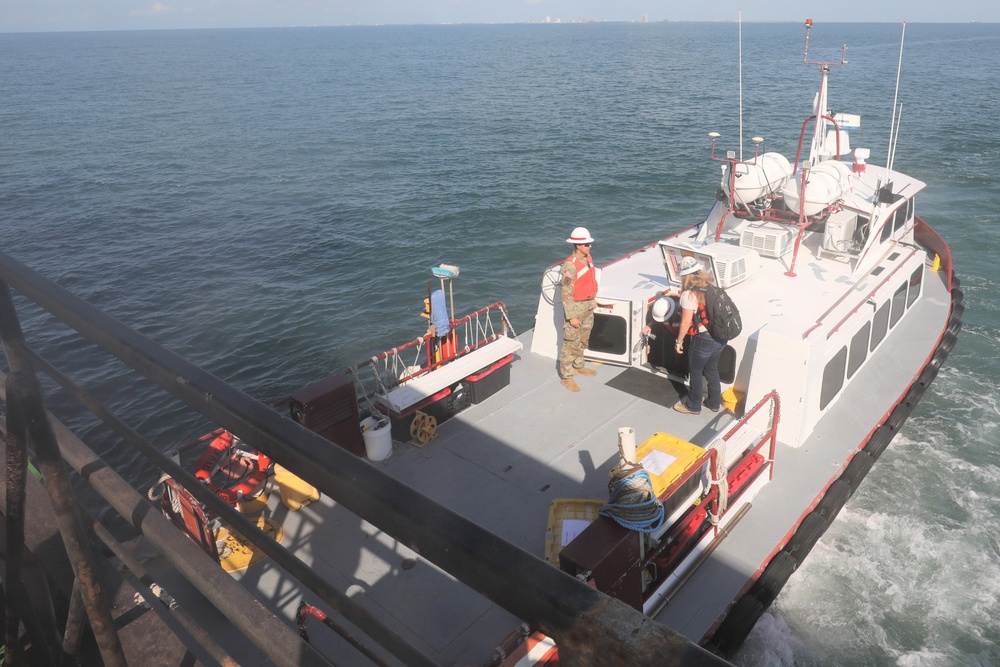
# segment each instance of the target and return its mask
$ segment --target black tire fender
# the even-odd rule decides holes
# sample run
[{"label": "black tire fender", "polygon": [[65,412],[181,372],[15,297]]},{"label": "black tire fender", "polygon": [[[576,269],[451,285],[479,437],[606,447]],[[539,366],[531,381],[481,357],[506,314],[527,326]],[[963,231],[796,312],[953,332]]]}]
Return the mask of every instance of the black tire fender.
[{"label": "black tire fender", "polygon": [[807,515],[801,523],[793,536],[784,549],[792,556],[799,565],[803,563],[805,558],[828,527],[829,523],[826,517],[814,511]]},{"label": "black tire fender", "polygon": [[768,564],[757,581],[751,589],[749,594],[759,600],[765,609],[771,605],[792,574],[797,568],[798,564],[792,555],[783,550],[778,553]]},{"label": "black tire fender", "polygon": [[916,382],[916,383],[928,388],[935,378],[941,367],[929,364],[924,367]]},{"label": "black tire fender", "polygon": [[938,349],[943,349],[950,353],[954,346],[957,340],[957,333],[954,333],[949,330],[945,332]]},{"label": "black tire fender", "polygon": [[744,595],[730,610],[714,636],[712,642],[723,656],[728,658],[740,647],[764,611],[764,606],[756,597],[749,595]]},{"label": "black tire fender", "polygon": [[817,505],[814,511],[822,515],[827,518],[828,522],[832,522],[852,494],[854,489],[850,483],[843,479],[838,479],[830,485],[823,497]]},{"label": "black tire fender", "polygon": [[857,489],[861,482],[871,469],[874,463],[874,458],[866,451],[862,450],[855,453],[842,474],[840,479],[847,482],[852,488]]},{"label": "black tire fender", "polygon": [[873,460],[877,460],[881,454],[889,444],[895,435],[895,431],[890,428],[886,425],[882,425],[874,432],[863,449],[871,456]]}]

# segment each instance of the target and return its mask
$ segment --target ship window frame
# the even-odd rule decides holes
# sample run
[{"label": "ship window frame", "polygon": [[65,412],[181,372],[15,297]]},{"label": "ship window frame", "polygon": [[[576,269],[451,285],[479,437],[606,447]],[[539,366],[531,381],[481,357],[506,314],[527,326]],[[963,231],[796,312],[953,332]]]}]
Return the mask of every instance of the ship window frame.
[{"label": "ship window frame", "polygon": [[[622,315],[603,313],[594,313],[594,325],[591,331],[587,350],[596,353],[618,356],[625,355],[629,350],[630,320]],[[610,320],[616,320],[621,322],[621,326],[609,327]],[[603,342],[607,342],[611,347],[599,347]],[[618,338],[618,344],[615,346],[615,338]]]},{"label": "ship window frame", "polygon": [[894,292],[890,300],[892,304],[889,325],[890,329],[894,327],[900,320],[906,309],[906,299],[908,282],[904,281]]},{"label": "ship window frame", "polygon": [[874,351],[877,346],[883,341],[889,329],[888,325],[889,317],[890,301],[886,300],[876,311],[872,320],[872,327],[871,338],[869,344],[869,351]]},{"label": "ship window frame", "polygon": [[848,349],[846,345],[833,355],[824,368],[822,379],[820,394],[820,403],[819,408],[821,411],[825,409],[843,388],[848,354]]},{"label": "ship window frame", "polygon": [[852,378],[857,371],[864,363],[867,358],[868,352],[868,347],[872,325],[872,321],[866,321],[852,337],[851,341],[847,367],[847,379]]},{"label": "ship window frame", "polygon": [[908,199],[905,205],[900,205],[893,215],[893,231],[897,232],[905,227],[909,218],[908,214],[909,210]]},{"label": "ship window frame", "polygon": [[918,266],[911,275],[909,282],[909,289],[906,304],[906,308],[909,309],[917,299],[922,289],[923,277],[923,266]]},{"label": "ship window frame", "polygon": [[883,221],[879,242],[882,243],[886,242],[890,237],[892,233],[892,218]]}]

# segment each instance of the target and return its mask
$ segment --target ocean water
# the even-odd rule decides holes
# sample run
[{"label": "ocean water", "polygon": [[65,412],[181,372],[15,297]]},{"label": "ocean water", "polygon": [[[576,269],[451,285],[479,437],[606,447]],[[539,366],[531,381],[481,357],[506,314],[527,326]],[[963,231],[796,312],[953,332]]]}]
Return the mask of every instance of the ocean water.
[{"label": "ocean water", "polygon": [[[462,267],[454,298],[460,313],[502,299],[518,332],[531,327],[542,270],[567,254],[566,235],[577,224],[591,229],[597,260],[606,261],[696,222],[707,213],[720,171],[709,158],[709,131],[721,132],[718,149],[741,151],[737,24],[655,24],[421,26],[0,35],[0,248],[173,351],[266,402],[417,334],[431,267],[445,261]],[[738,665],[990,665],[1000,663],[1000,400],[1000,267],[999,129],[1000,95],[1000,25],[912,24],[907,26],[899,90],[902,116],[894,166],[929,183],[917,211],[950,242],[967,307],[963,332],[944,369],[894,442],[734,658]],[[799,23],[743,25],[743,148],[749,158],[754,134],[791,159],[818,81],[817,67],[803,65],[804,30]],[[864,118],[851,143],[872,148],[872,162],[885,164],[902,28],[895,24],[827,24],[814,27],[809,59],[837,61],[846,43],[848,64],[831,73],[831,106]],[[27,340],[165,450],[198,435],[206,426],[18,299]],[[76,415],[57,392],[51,406],[140,490],[155,475],[103,427]]]}]

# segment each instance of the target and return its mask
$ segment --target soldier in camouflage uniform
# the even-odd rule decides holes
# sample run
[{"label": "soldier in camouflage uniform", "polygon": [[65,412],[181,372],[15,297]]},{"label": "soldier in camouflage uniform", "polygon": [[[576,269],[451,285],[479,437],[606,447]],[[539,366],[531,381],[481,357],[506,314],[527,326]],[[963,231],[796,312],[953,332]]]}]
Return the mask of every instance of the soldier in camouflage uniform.
[{"label": "soldier in camouflage uniform", "polygon": [[589,338],[594,322],[595,299],[597,290],[596,272],[590,253],[593,240],[586,228],[577,227],[566,241],[574,245],[574,252],[564,263],[561,269],[561,293],[564,315],[564,338],[559,360],[559,372],[562,384],[573,392],[581,390],[573,376],[578,375],[596,376],[596,370],[584,367],[584,353],[589,343]]}]

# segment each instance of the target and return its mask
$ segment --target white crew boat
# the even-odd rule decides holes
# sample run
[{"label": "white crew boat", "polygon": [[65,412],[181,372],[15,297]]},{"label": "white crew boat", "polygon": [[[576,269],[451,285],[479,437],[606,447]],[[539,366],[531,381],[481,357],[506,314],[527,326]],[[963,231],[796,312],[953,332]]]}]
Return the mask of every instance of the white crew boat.
[{"label": "white crew boat", "polygon": [[[445,517],[486,530],[492,548],[526,556],[491,566],[530,570],[537,557],[715,653],[728,657],[743,640],[880,456],[938,372],[961,328],[962,298],[947,245],[915,211],[924,183],[886,166],[869,163],[870,151],[850,146],[848,129],[861,123],[857,116],[828,112],[828,78],[834,62],[808,62],[808,22],[805,63],[821,68],[821,85],[795,157],[760,151],[750,160],[715,156],[723,173],[704,219],[602,266],[589,358],[598,376],[581,378],[582,392],[566,392],[556,371],[562,320],[557,263],[544,272],[534,329],[516,336],[501,302],[457,318],[445,297],[459,274],[453,265],[433,269],[442,286],[427,298],[432,331],[310,385],[276,405],[285,418],[239,405],[224,413],[229,431],[213,431],[198,473],[212,491],[251,513],[317,579],[345,595],[337,605],[316,599],[273,559],[249,557],[225,568],[280,617],[307,623],[302,609],[322,618],[341,614],[389,629],[349,643],[309,633],[316,648],[335,652],[342,664],[545,664],[561,653],[562,664],[609,664],[610,656],[582,658],[577,636],[558,624],[513,614],[511,599],[544,598],[548,590],[496,590],[487,598],[460,581],[465,573],[433,564],[435,555],[451,558],[465,536],[435,534]],[[680,414],[670,408],[686,390],[687,358],[675,352],[667,331],[649,341],[641,335],[657,293],[676,294],[681,259],[696,257],[741,309],[744,331],[724,351],[720,369],[728,400],[720,413]],[[255,551],[180,484],[164,476],[161,509],[218,561]],[[635,520],[608,506],[609,476],[624,457],[648,472],[654,519]],[[435,537],[426,542],[394,517],[385,529],[360,518],[359,508],[387,511],[381,488],[394,489],[402,506],[420,499],[426,515],[412,514]],[[286,416],[340,446],[318,449],[276,447]],[[149,572],[182,601],[185,585],[150,561]],[[193,373],[162,376],[161,385],[212,386]],[[241,439],[267,453],[273,464],[248,449],[232,450]],[[229,396],[224,386],[208,396],[221,404]],[[205,628],[224,620],[205,611]],[[676,332],[677,308],[664,327]],[[635,664],[652,662],[630,649]]]},{"label": "white crew boat", "polygon": [[[705,219],[602,266],[595,321],[587,359],[600,365],[597,377],[581,379],[581,393],[565,392],[555,371],[562,324],[558,263],[544,273],[534,330],[515,336],[501,302],[459,320],[446,310],[445,289],[457,275],[457,266],[434,269],[442,288],[428,300],[440,328],[289,396],[292,417],[358,454],[373,458],[382,472],[724,657],[737,648],[879,457],[933,378],[957,338],[962,308],[947,245],[915,211],[924,182],[870,161],[868,148],[851,148],[849,132],[861,118],[828,111],[828,79],[837,62],[808,62],[808,22],[805,64],[820,67],[822,81],[795,157],[759,150],[750,160],[715,156],[716,133],[711,134],[711,158],[722,166],[722,179]],[[526,654],[538,665],[558,656],[558,643],[432,568],[399,571],[394,560],[419,557],[387,535],[360,531],[360,540],[376,540],[379,548],[359,551],[346,563],[318,559],[312,566],[334,580],[355,581],[360,588],[356,598],[442,664],[521,664]],[[688,357],[673,350],[679,307],[649,341],[641,335],[656,297],[677,298],[680,261],[693,255],[740,307],[744,331],[725,348],[719,367],[727,400],[720,414],[681,415],[670,408],[685,391]],[[610,474],[623,458],[645,468],[660,516],[635,523],[607,505]],[[310,550],[344,543],[345,535],[326,531],[327,516],[339,506],[325,497],[309,506],[307,522],[299,512],[282,512],[286,535],[307,535]],[[264,588],[280,586],[281,573],[262,564],[254,579]],[[400,604],[400,590],[434,602],[434,613]],[[332,404],[349,404],[350,419],[334,424],[326,417]]]}]

